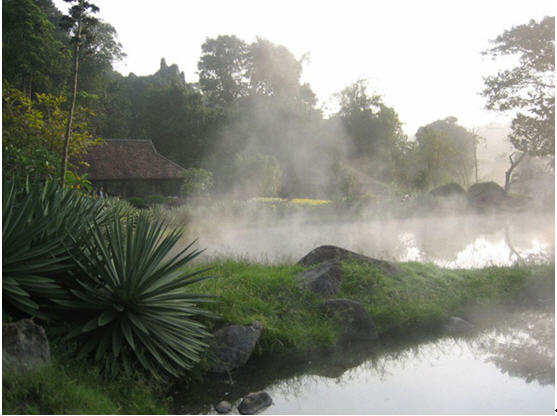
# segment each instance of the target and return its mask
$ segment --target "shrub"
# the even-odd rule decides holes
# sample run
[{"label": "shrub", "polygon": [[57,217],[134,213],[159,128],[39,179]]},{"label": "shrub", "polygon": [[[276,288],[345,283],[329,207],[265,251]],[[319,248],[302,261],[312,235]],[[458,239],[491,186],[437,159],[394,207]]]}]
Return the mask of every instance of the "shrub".
[{"label": "shrub", "polygon": [[145,203],[144,199],[140,197],[129,197],[127,200],[127,202],[136,208],[143,209],[147,208],[147,206]]},{"label": "shrub", "polygon": [[42,183],[37,182],[31,183],[27,182],[22,188],[17,180],[4,180],[3,185],[3,222],[2,226],[3,262],[2,296],[9,310],[15,309],[28,315],[46,318],[39,310],[39,304],[63,296],[64,272],[73,267],[68,250],[79,246],[86,238],[88,221],[102,221],[104,217],[102,201],[97,201],[79,192],[61,188],[57,183],[49,181]]},{"label": "shrub", "polygon": [[212,188],[213,190],[215,184],[212,172],[202,168],[190,168],[185,170],[183,174],[184,182],[181,187],[181,193],[183,197],[197,197],[206,195]]},{"label": "shrub", "polygon": [[123,366],[128,373],[136,362],[158,379],[170,375],[177,377],[199,360],[200,354],[207,345],[204,341],[209,335],[204,326],[195,317],[213,317],[211,313],[198,307],[199,303],[212,301],[213,297],[188,292],[187,287],[208,277],[198,277],[204,270],[190,273],[181,269],[201,252],[190,250],[192,244],[171,257],[170,252],[183,234],[178,228],[169,232],[162,222],[153,221],[148,213],[125,219],[125,228],[119,218],[114,218],[104,227],[93,225],[91,238],[83,252],[85,260],[79,262],[81,273],[75,277],[78,288],[71,291],[71,299],[59,300],[59,304],[71,311],[73,329],[67,335],[68,339],[77,337],[83,342],[82,353],[95,352],[95,358],[116,372]]}]

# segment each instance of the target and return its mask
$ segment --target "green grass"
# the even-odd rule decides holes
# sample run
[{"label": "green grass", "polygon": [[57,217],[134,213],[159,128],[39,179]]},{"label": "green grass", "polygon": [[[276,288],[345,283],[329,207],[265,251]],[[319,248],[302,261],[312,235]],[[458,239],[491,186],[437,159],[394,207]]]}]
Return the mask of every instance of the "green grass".
[{"label": "green grass", "polygon": [[[360,301],[373,317],[381,336],[419,328],[434,328],[450,315],[460,313],[468,308],[481,308],[486,305],[514,302],[525,297],[541,297],[554,292],[554,265],[514,267],[494,267],[477,270],[446,270],[430,264],[410,263],[399,264],[400,272],[394,276],[385,275],[374,266],[351,263],[343,263],[344,278],[340,291],[336,296]],[[296,286],[295,275],[306,268],[295,265],[269,265],[255,264],[245,261],[223,261],[208,264],[214,269],[209,273],[218,277],[195,284],[192,288],[195,292],[218,295],[219,301],[207,306],[222,317],[213,329],[229,324],[249,324],[259,320],[265,328],[257,350],[258,355],[293,351],[307,351],[332,345],[337,341],[341,328],[320,310],[321,298]],[[11,414],[31,413],[44,414],[155,414],[169,412],[169,403],[164,398],[167,392],[146,380],[144,376],[124,377],[108,380],[90,363],[73,358],[74,354],[54,345],[52,364],[35,371],[24,374],[3,373],[3,412]],[[196,368],[192,377],[203,372],[202,365]],[[194,377],[188,382],[196,382]]]},{"label": "green grass", "polygon": [[218,277],[207,281],[195,287],[196,292],[217,295],[219,300],[209,307],[223,319],[220,323],[250,324],[259,320],[265,328],[259,344],[259,351],[266,353],[297,350],[302,351],[317,347],[329,345],[335,341],[337,335],[335,325],[323,315],[319,307],[319,298],[313,294],[299,288],[296,284],[295,275],[304,270],[304,267],[292,265],[269,266],[240,261],[220,261],[210,265],[214,269],[209,273]]},{"label": "green grass", "polygon": [[[475,270],[452,270],[440,268],[432,264],[410,263],[399,264],[400,272],[393,276],[388,276],[372,265],[343,263],[344,278],[340,291],[335,297],[360,301],[373,317],[381,336],[408,330],[437,327],[451,315],[459,314],[470,308],[516,301],[519,296],[538,287],[539,291],[549,290],[553,293],[554,281],[554,265],[511,267],[492,267]],[[256,264],[245,261],[220,261],[209,265],[214,269],[210,272],[217,277],[195,288],[197,292],[215,294],[220,298],[210,308],[223,318],[220,324],[250,324],[257,320],[265,327],[259,346],[259,354],[289,351],[303,351],[335,344],[340,330],[337,324],[322,313],[320,308],[321,298],[296,286],[295,275],[306,268],[290,264],[276,266]]]},{"label": "green grass", "polygon": [[80,359],[71,358],[74,354],[55,346],[51,350],[52,356],[50,364],[24,373],[3,370],[2,379],[2,414],[168,414],[170,405],[161,398],[165,395],[158,387],[152,385],[141,375],[126,377],[122,376],[115,379],[106,379],[95,366]]}]

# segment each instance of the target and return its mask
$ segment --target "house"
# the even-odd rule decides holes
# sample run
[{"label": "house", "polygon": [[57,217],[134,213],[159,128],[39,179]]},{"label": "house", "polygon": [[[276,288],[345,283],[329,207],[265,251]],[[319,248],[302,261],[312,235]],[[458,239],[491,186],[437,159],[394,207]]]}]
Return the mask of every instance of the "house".
[{"label": "house", "polygon": [[151,140],[130,140],[108,139],[102,144],[91,148],[83,159],[88,165],[80,170],[80,174],[87,173],[88,178],[97,189],[102,186],[108,195],[124,197],[137,196],[144,196],[160,194],[168,196],[179,195],[180,187],[183,182],[182,167],[161,155],[155,149]]}]

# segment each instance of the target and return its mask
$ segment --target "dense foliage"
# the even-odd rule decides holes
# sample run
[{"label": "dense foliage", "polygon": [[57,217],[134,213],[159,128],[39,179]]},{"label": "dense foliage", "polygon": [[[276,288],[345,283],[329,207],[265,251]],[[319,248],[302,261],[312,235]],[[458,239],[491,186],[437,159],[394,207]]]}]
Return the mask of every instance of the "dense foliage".
[{"label": "dense foliage", "polygon": [[209,297],[192,292],[188,286],[207,278],[183,268],[200,253],[189,246],[173,252],[182,235],[179,229],[170,230],[147,214],[136,215],[126,204],[100,198],[95,199],[78,191],[60,187],[56,182],[35,182],[22,187],[18,181],[5,181],[3,185],[3,279],[2,283],[3,311],[13,318],[31,316],[47,322],[52,333],[67,338],[77,337],[82,353],[92,353],[102,366],[115,372],[122,369],[129,373],[140,365],[155,378],[181,375],[196,362],[207,345],[204,341],[209,335],[198,318],[214,316],[197,305],[209,301]]}]

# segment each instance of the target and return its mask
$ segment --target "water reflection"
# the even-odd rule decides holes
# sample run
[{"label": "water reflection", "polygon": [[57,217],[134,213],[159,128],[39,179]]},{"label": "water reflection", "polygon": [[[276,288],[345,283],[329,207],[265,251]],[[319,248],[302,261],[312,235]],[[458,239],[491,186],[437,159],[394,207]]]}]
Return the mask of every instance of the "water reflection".
[{"label": "water reflection", "polygon": [[339,346],[331,350],[300,356],[273,357],[269,359],[251,360],[246,368],[232,374],[233,381],[216,379],[194,389],[177,392],[176,413],[213,413],[212,404],[224,399],[237,403],[249,391],[266,390],[272,395],[274,403],[265,413],[274,414],[285,414],[416,413],[498,413],[517,414],[553,413],[555,352],[553,307],[549,306],[544,310],[501,311],[497,318],[484,316],[477,320],[478,330],[465,337],[437,337],[430,335],[417,339],[379,344],[359,343]]},{"label": "water reflection", "polygon": [[508,215],[501,216],[464,215],[435,218],[417,218],[360,222],[318,223],[308,223],[294,219],[277,223],[247,227],[223,224],[206,234],[201,234],[200,246],[209,248],[207,256],[244,257],[255,261],[278,262],[294,262],[318,245],[333,244],[374,257],[397,261],[433,262],[441,266],[455,268],[473,268],[494,265],[513,265],[517,260],[540,261],[550,261],[554,259],[554,216],[550,214],[528,215]]}]

